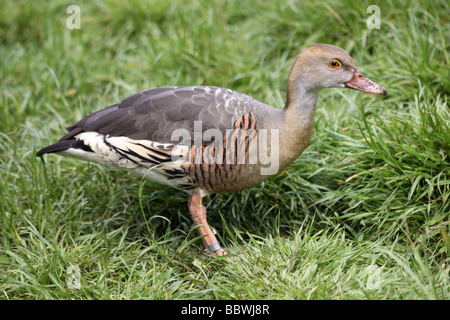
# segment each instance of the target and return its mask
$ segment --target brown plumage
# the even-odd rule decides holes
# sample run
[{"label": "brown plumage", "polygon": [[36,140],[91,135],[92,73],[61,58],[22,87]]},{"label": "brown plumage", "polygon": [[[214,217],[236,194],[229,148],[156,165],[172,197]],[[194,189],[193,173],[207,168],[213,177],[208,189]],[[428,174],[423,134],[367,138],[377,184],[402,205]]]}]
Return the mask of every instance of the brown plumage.
[{"label": "brown plumage", "polygon": [[346,87],[370,93],[386,95],[386,90],[362,75],[351,57],[342,49],[331,45],[317,44],[308,47],[298,54],[287,81],[287,99],[283,109],[277,109],[238,92],[227,89],[203,86],[155,88],[137,93],[116,104],[89,115],[68,128],[68,133],[56,143],[39,151],[38,155],[53,152],[135,172],[153,180],[184,190],[190,194],[189,209],[195,223],[200,225],[199,230],[206,248],[220,255],[224,254],[206,221],[206,210],[202,203],[202,196],[210,193],[236,191],[250,187],[277,173],[301,154],[310,140],[314,123],[314,111],[319,90],[328,87]]}]

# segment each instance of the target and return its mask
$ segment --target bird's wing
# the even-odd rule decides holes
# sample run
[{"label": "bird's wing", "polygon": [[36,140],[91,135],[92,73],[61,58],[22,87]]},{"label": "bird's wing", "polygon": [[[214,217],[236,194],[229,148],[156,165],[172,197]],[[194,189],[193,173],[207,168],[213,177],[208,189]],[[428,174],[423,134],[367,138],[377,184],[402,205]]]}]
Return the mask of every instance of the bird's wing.
[{"label": "bird's wing", "polygon": [[[200,126],[203,132],[212,128],[219,129],[223,134],[228,129],[233,128],[234,122],[248,112],[259,113],[254,109],[266,110],[268,106],[246,95],[227,89],[203,86],[193,86],[191,87],[162,87],[139,92],[125,99],[119,103],[98,111],[84,118],[75,124],[67,128],[68,132],[60,141],[68,140],[83,132],[96,132],[110,136],[122,136],[137,140],[143,139],[163,143],[173,143],[172,134],[178,129],[186,130],[194,139],[194,127],[197,131]],[[202,122],[194,124],[197,120]]]}]

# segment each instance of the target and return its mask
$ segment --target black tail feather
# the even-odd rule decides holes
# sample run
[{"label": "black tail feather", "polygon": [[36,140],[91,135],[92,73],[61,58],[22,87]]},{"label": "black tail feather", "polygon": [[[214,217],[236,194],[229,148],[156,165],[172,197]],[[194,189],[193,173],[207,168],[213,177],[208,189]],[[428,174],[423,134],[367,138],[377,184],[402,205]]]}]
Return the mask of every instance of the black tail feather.
[{"label": "black tail feather", "polygon": [[36,155],[38,156],[42,156],[43,154],[59,152],[67,150],[70,148],[81,149],[85,151],[93,152],[92,151],[92,150],[88,145],[84,144],[82,140],[72,139],[68,139],[70,140],[63,140],[39,150]]}]

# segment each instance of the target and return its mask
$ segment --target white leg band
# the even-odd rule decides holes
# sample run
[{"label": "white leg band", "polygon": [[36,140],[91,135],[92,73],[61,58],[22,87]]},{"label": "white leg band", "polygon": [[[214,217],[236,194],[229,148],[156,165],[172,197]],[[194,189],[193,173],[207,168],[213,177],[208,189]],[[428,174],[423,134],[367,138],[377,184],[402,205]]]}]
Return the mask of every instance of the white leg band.
[{"label": "white leg band", "polygon": [[217,250],[221,249],[221,247],[218,241],[217,241],[213,243],[208,245],[208,249],[213,252],[217,251]]}]

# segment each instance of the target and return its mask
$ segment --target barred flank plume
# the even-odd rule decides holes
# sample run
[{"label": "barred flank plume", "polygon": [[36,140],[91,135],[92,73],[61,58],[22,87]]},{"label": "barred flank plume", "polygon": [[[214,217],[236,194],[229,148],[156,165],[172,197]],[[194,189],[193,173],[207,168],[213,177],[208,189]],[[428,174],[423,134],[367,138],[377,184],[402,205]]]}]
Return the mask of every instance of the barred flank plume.
[{"label": "barred flank plume", "polygon": [[222,139],[216,140],[207,145],[192,145],[189,152],[189,165],[185,165],[185,170],[192,180],[202,189],[213,192],[232,190],[238,182],[244,179],[242,169],[250,164],[250,146],[256,142],[256,121],[253,113],[247,113],[235,121],[232,129],[226,131]]}]

